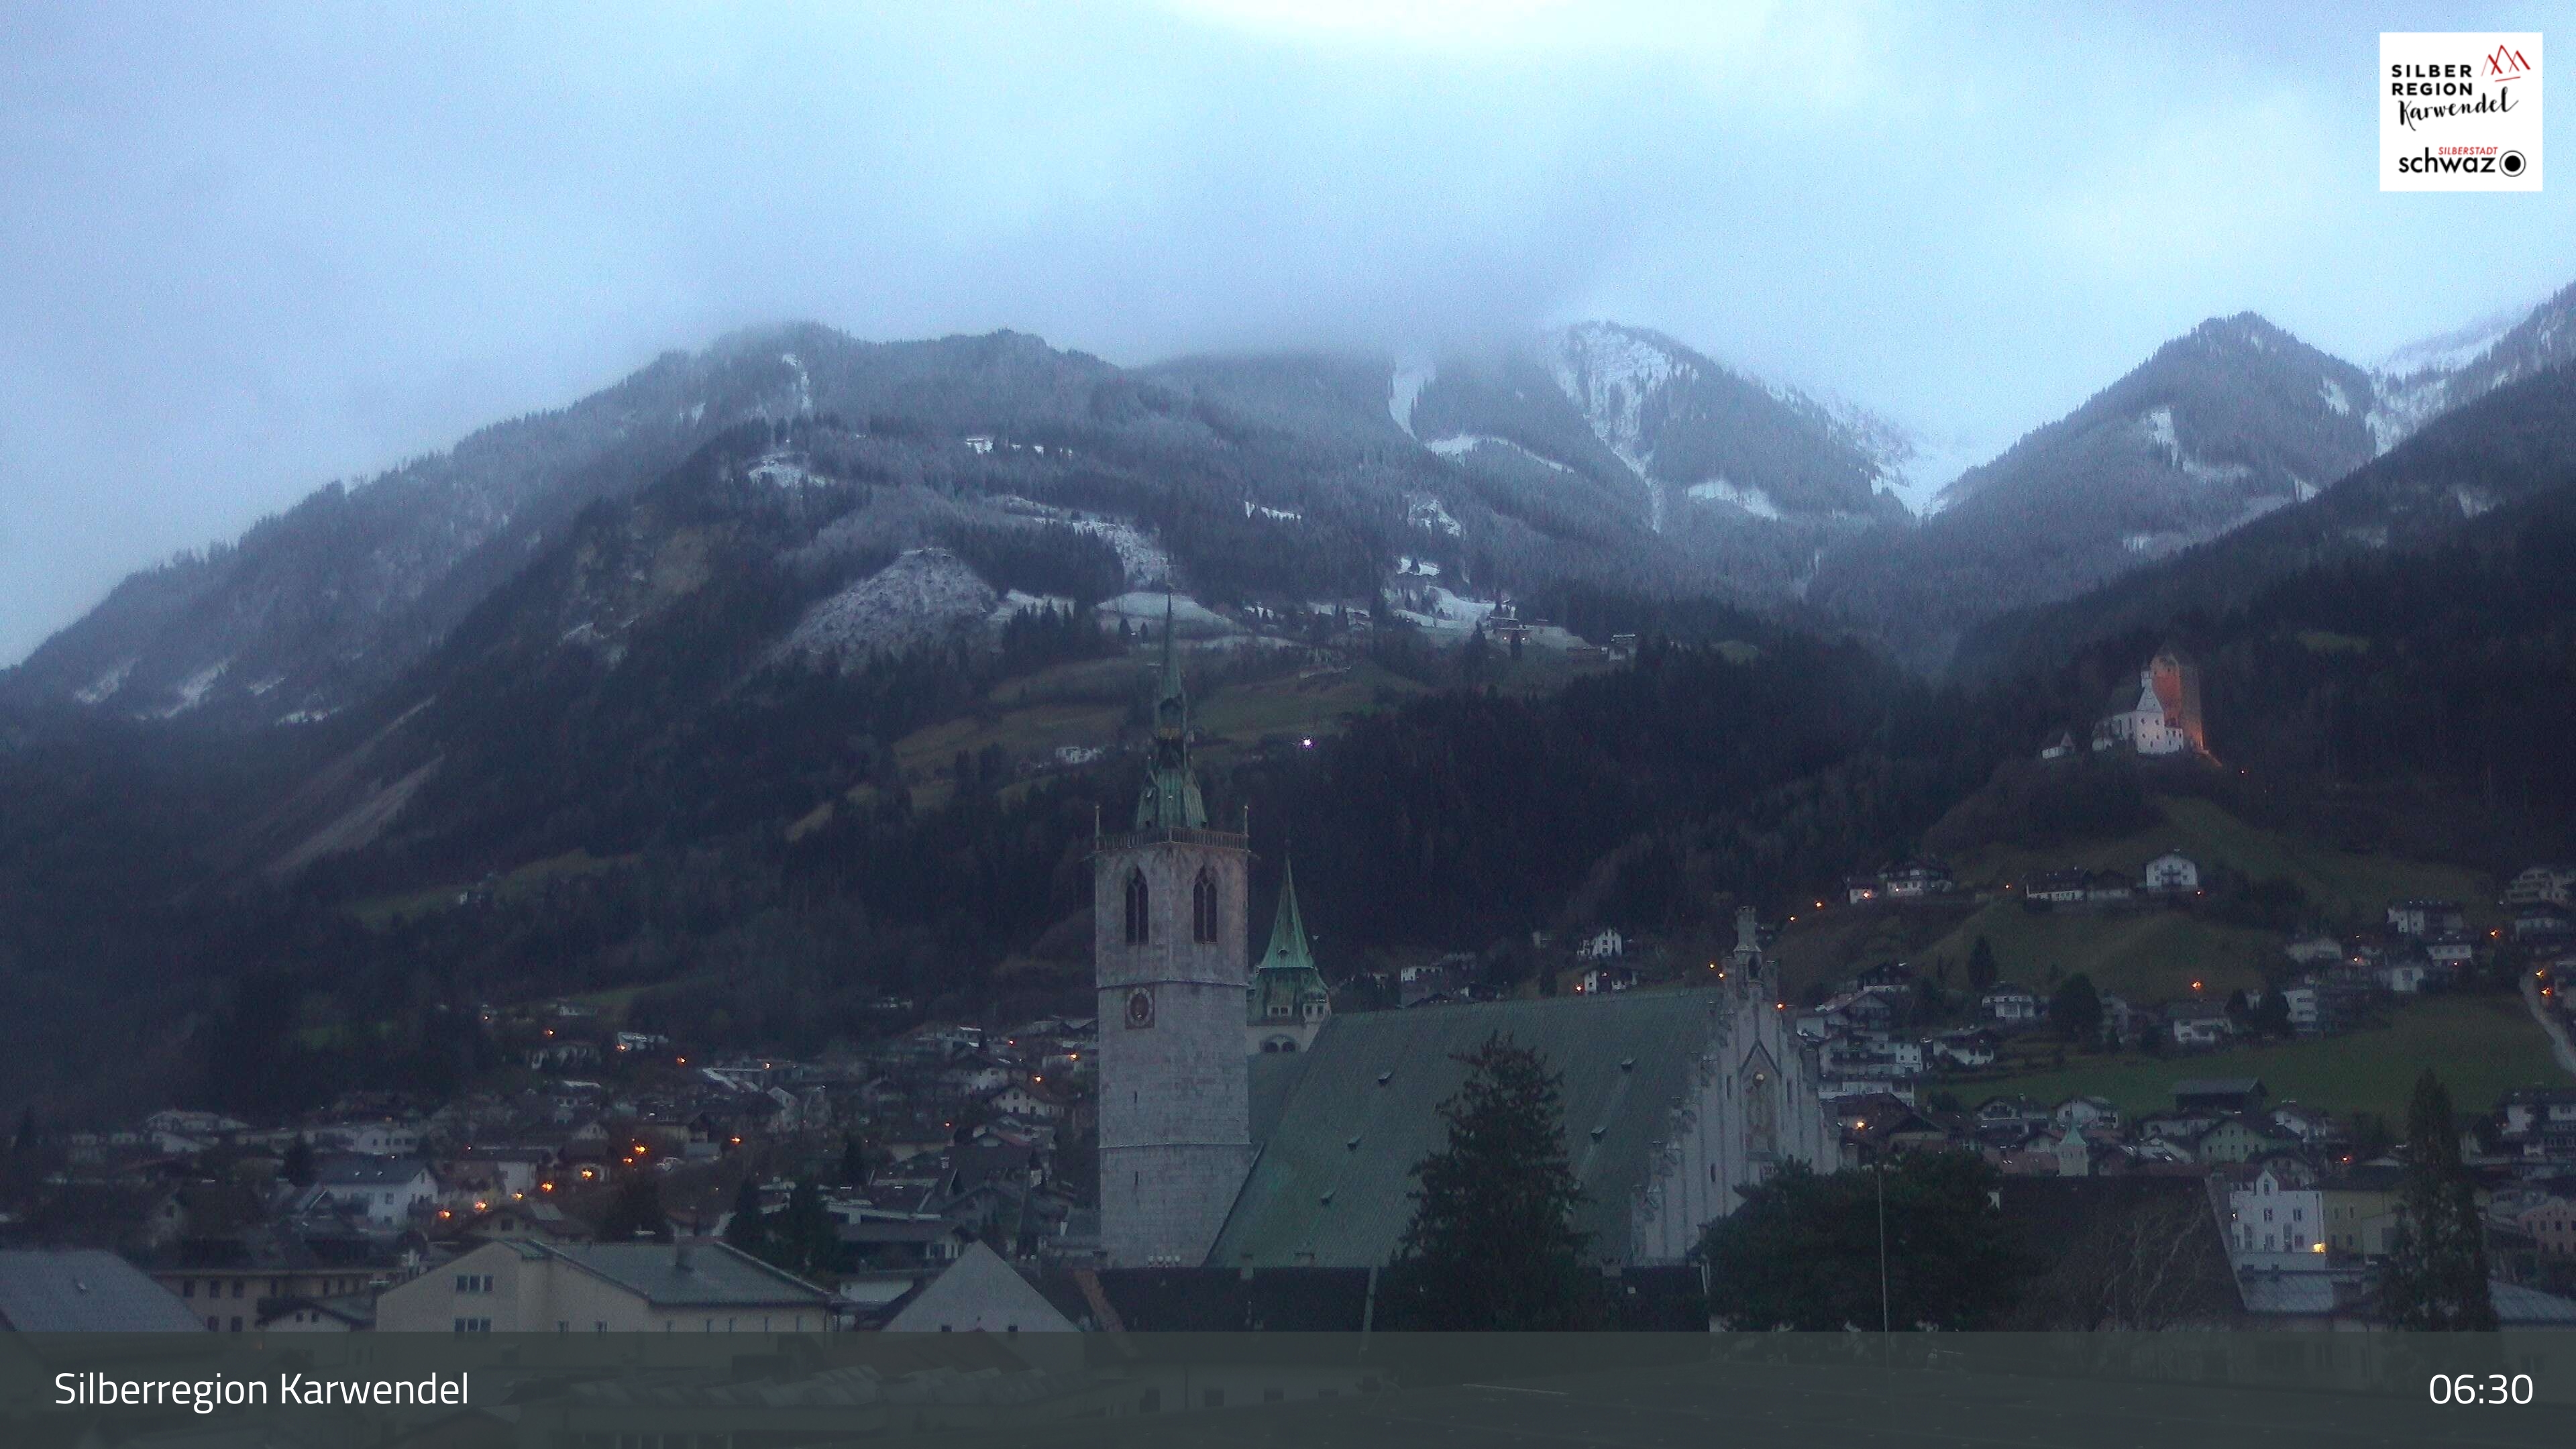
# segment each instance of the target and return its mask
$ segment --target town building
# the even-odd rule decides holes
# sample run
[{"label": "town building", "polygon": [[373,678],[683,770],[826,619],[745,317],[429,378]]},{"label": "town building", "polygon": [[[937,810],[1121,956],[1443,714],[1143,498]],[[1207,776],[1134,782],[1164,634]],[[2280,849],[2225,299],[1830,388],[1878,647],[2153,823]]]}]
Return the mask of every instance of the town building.
[{"label": "town building", "polygon": [[2576,1204],[2564,1198],[2553,1197],[2523,1211],[2517,1220],[2522,1230],[2531,1236],[2541,1256],[2550,1259],[2567,1259],[2576,1256]]},{"label": "town building", "polygon": [[2445,900],[2411,899],[2391,902],[2386,909],[2386,927],[2397,935],[2413,938],[2423,938],[2461,932],[2465,927],[2465,915],[2459,903]]},{"label": "town building", "polygon": [[1929,896],[1950,894],[1955,888],[1953,872],[1947,863],[1938,859],[1920,858],[1906,861],[1882,874],[1883,894],[1892,899],[1917,899]]},{"label": "town building", "polygon": [[1015,1334],[1026,1332],[1075,1332],[1078,1328],[1026,1278],[983,1243],[973,1243],[883,1324],[891,1332],[973,1332]]},{"label": "town building", "polygon": [[2231,1245],[2239,1253],[2300,1253],[2323,1250],[2326,1221],[2324,1203],[2312,1176],[2286,1160],[2268,1162],[2253,1171],[2251,1177],[2228,1192]]},{"label": "town building", "polygon": [[2001,983],[1981,994],[1977,1004],[1977,1011],[1981,1018],[2003,1025],[2017,1025],[2035,1022],[2042,1016],[2042,1005],[2037,995],[2029,990],[2012,983]]},{"label": "town building", "polygon": [[2025,901],[2053,905],[2081,905],[2088,899],[2092,879],[2090,872],[2079,868],[2068,868],[2040,872],[2026,883],[2023,892]]},{"label": "town building", "polygon": [[2563,940],[2576,932],[2576,917],[2572,917],[2568,908],[2543,902],[2517,907],[2512,922],[2512,934],[2518,942],[2553,942]]},{"label": "town building", "polygon": [[2143,889],[2150,893],[2164,895],[2191,894],[2199,889],[2200,875],[2198,866],[2192,859],[2178,851],[2168,850],[2146,863],[2142,875]]},{"label": "town building", "polygon": [[2328,1249],[2373,1259],[2391,1252],[2401,1217],[2404,1171],[2396,1166],[2350,1165],[2321,1179],[2318,1186]]},{"label": "town building", "polygon": [[0,1330],[22,1333],[104,1332],[119,1333],[182,1333],[204,1331],[199,1315],[174,1294],[113,1253],[97,1250],[10,1249],[0,1252]]},{"label": "town building", "polygon": [[832,1325],[831,1298],[825,1290],[719,1242],[554,1244],[525,1239],[487,1243],[378,1296],[376,1322],[381,1331],[472,1333],[501,1332],[647,1332],[766,1333],[827,1331]]},{"label": "town building", "polygon": [[2530,866],[2517,874],[2507,886],[2502,897],[2502,904],[2514,907],[2545,904],[2566,907],[2576,903],[2570,892],[2576,892],[2576,862],[2557,862]]},{"label": "town building", "polygon": [[326,1157],[317,1167],[314,1182],[297,1197],[293,1210],[299,1213],[331,1212],[358,1217],[376,1229],[399,1230],[417,1214],[432,1207],[438,1195],[438,1184],[427,1163],[416,1158],[364,1157]]}]

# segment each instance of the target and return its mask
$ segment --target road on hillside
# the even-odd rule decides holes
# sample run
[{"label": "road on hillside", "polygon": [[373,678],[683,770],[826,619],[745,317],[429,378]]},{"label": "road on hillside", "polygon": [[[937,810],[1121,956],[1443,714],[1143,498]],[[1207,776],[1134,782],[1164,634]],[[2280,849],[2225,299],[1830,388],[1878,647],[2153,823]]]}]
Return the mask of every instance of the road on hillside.
[{"label": "road on hillside", "polygon": [[2558,1065],[2572,1075],[2576,1075],[2576,1044],[2571,1042],[2563,1015],[2551,1010],[2539,993],[2538,977],[2525,977],[2522,981],[2522,993],[2533,1015],[2550,1038]]}]

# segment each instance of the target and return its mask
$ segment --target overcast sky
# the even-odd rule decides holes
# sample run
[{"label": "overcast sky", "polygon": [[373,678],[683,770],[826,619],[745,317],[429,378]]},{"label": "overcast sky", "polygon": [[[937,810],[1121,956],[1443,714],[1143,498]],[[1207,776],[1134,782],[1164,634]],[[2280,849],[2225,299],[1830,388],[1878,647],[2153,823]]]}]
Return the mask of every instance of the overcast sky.
[{"label": "overcast sky", "polygon": [[566,403],[649,360],[746,323],[812,318],[873,339],[1014,327],[1127,364],[1204,349],[1323,345],[1421,351],[1595,315],[1661,328],[1724,360],[1846,395],[1932,433],[1992,448],[2069,408],[2203,317],[2254,308],[2326,349],[2363,359],[2576,281],[2575,30],[2555,48],[2550,135],[2563,173],[2536,195],[2381,195],[2376,188],[2375,58],[2381,29],[2546,29],[2548,6],[2219,4],[2208,7],[1743,5],[1621,9],[1501,0],[1233,0],[1126,6],[569,9],[0,3],[0,661],[16,660],[134,568],[239,530],[334,477],[358,478],[505,416]]}]

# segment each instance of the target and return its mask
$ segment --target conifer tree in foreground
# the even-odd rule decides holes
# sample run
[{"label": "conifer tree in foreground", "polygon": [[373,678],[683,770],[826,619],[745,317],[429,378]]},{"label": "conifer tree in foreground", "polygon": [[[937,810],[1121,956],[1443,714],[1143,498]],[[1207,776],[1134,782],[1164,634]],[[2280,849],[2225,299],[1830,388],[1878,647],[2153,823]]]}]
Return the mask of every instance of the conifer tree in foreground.
[{"label": "conifer tree in foreground", "polygon": [[1549,1072],[1542,1056],[1499,1033],[1455,1059],[1471,1068],[1467,1082],[1438,1109],[1448,1128],[1447,1145],[1414,1166],[1416,1210],[1390,1266],[1387,1295],[1390,1326],[1430,1330],[1559,1330],[1594,1326],[1600,1314],[1596,1291],[1581,1262],[1588,1236],[1572,1227],[1572,1212],[1583,1199],[1567,1158],[1562,1128],[1561,1075]]},{"label": "conifer tree in foreground", "polygon": [[2483,1331],[2499,1327],[2490,1291],[2483,1225],[2476,1209],[2473,1186],[2462,1163],[2450,1095],[2429,1067],[2419,1078],[2409,1110],[2409,1162],[2400,1205],[2399,1220],[2378,1284],[2381,1310],[2397,1328],[2437,1331]]},{"label": "conifer tree in foreground", "polygon": [[763,1254],[767,1245],[766,1225],[762,1209],[757,1171],[745,1173],[738,1188],[731,1215],[726,1224],[723,1237],[726,1243],[739,1250],[757,1256]]}]

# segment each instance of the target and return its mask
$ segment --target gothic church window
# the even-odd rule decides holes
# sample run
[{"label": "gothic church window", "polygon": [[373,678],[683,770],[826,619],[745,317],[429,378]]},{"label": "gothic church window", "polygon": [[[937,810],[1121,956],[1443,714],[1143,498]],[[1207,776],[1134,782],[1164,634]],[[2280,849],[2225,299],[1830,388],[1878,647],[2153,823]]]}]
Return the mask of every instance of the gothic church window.
[{"label": "gothic church window", "polygon": [[1125,941],[1130,944],[1143,944],[1150,940],[1149,896],[1147,884],[1140,870],[1131,871],[1125,890]]},{"label": "gothic church window", "polygon": [[1199,874],[1193,887],[1193,940],[1199,943],[1212,943],[1218,939],[1218,889],[1213,876],[1204,868]]}]

